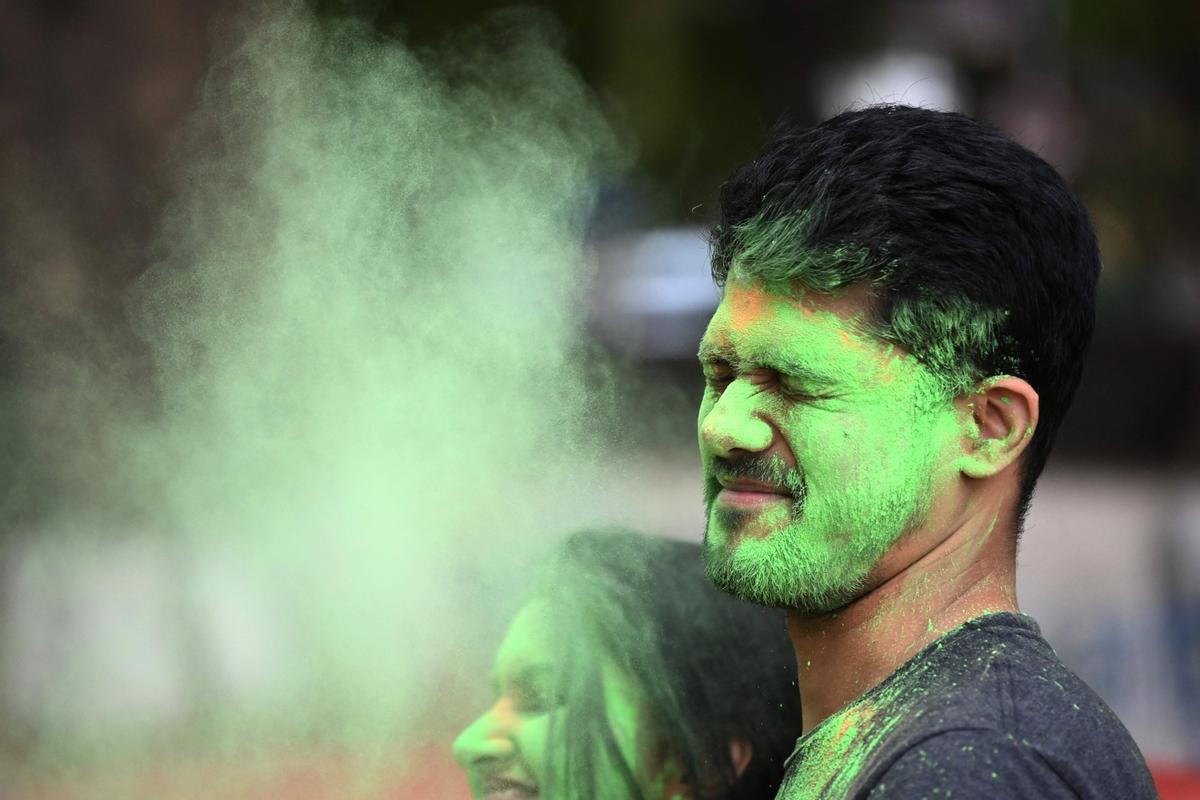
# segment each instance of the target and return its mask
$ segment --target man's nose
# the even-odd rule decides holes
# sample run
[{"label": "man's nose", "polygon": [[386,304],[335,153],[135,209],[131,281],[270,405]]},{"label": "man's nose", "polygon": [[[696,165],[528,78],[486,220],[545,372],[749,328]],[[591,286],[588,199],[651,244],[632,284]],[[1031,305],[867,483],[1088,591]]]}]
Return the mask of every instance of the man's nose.
[{"label": "man's nose", "polygon": [[759,416],[758,404],[755,399],[762,391],[743,378],[730,383],[700,422],[699,432],[702,446],[712,455],[728,458],[737,451],[762,452],[771,446],[773,435],[772,427]]},{"label": "man's nose", "polygon": [[463,768],[477,767],[486,762],[503,760],[514,756],[517,748],[513,737],[514,729],[512,714],[505,709],[503,704],[499,703],[468,726],[455,740],[452,747],[454,757]]}]

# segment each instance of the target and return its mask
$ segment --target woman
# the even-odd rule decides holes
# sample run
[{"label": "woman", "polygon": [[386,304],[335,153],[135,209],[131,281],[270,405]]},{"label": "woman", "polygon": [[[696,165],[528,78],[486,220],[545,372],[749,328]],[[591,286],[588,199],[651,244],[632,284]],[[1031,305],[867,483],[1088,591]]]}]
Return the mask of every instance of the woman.
[{"label": "woman", "polygon": [[698,546],[621,532],[584,531],[569,537],[551,561],[531,597],[514,620],[498,652],[492,676],[495,704],[455,740],[454,755],[467,771],[475,797],[491,800],[606,798],[649,800],[773,797],[801,723],[794,661],[780,614],[719,593],[707,582]]}]

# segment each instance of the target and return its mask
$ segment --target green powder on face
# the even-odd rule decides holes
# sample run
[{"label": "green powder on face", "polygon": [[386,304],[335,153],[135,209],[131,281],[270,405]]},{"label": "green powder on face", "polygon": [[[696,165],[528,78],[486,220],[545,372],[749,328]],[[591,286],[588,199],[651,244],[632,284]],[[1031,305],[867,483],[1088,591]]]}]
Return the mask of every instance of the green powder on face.
[{"label": "green powder on face", "polygon": [[[728,381],[714,372],[697,420],[706,472],[710,514],[705,547],[711,575],[716,583],[754,602],[825,612],[852,599],[862,588],[869,572],[886,550],[905,532],[922,522],[937,483],[953,476],[952,452],[963,425],[941,383],[922,362],[863,333],[855,321],[792,296],[777,294],[734,273],[705,336],[702,352],[719,352],[738,362]],[[715,496],[725,450],[756,451],[771,444],[771,429],[764,420],[770,420],[794,459],[795,468],[783,469],[767,458],[763,469],[787,486],[802,485],[792,504],[776,503],[746,518],[726,519]]]}]

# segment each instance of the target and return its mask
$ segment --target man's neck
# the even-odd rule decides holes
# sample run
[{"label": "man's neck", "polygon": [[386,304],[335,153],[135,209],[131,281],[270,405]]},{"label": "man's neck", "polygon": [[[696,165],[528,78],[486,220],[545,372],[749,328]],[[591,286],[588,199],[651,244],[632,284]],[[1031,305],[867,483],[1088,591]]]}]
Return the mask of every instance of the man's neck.
[{"label": "man's neck", "polygon": [[966,523],[944,541],[848,605],[832,613],[812,616],[790,611],[786,623],[797,657],[804,734],[892,674],[897,668],[929,644],[965,622],[989,612],[1018,610],[1015,598],[1015,562],[1011,546],[991,524]]}]

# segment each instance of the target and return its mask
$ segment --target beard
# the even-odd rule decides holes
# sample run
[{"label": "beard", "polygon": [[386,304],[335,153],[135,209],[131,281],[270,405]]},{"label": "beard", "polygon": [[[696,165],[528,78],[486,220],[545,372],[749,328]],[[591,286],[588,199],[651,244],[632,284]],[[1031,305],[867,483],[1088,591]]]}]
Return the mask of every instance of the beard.
[{"label": "beard", "polygon": [[[748,458],[735,463],[715,458],[705,471],[706,526],[703,549],[707,576],[718,589],[756,604],[793,610],[806,615],[826,614],[847,605],[867,591],[871,571],[891,546],[904,535],[923,524],[929,510],[929,483],[916,493],[913,486],[899,485],[869,493],[849,484],[840,491],[811,494],[806,480],[775,457],[771,460]],[[716,502],[723,480],[737,475],[788,487],[793,496],[788,510],[731,508]]]},{"label": "beard", "polygon": [[825,614],[842,607],[860,595],[865,588],[869,569],[846,571],[821,569],[819,565],[830,558],[796,557],[799,550],[778,541],[790,536],[787,528],[766,538],[748,538],[738,541],[729,541],[725,534],[715,535],[713,522],[710,516],[705,535],[703,551],[707,576],[714,586],[729,594],[759,605],[796,611],[806,615]]}]

